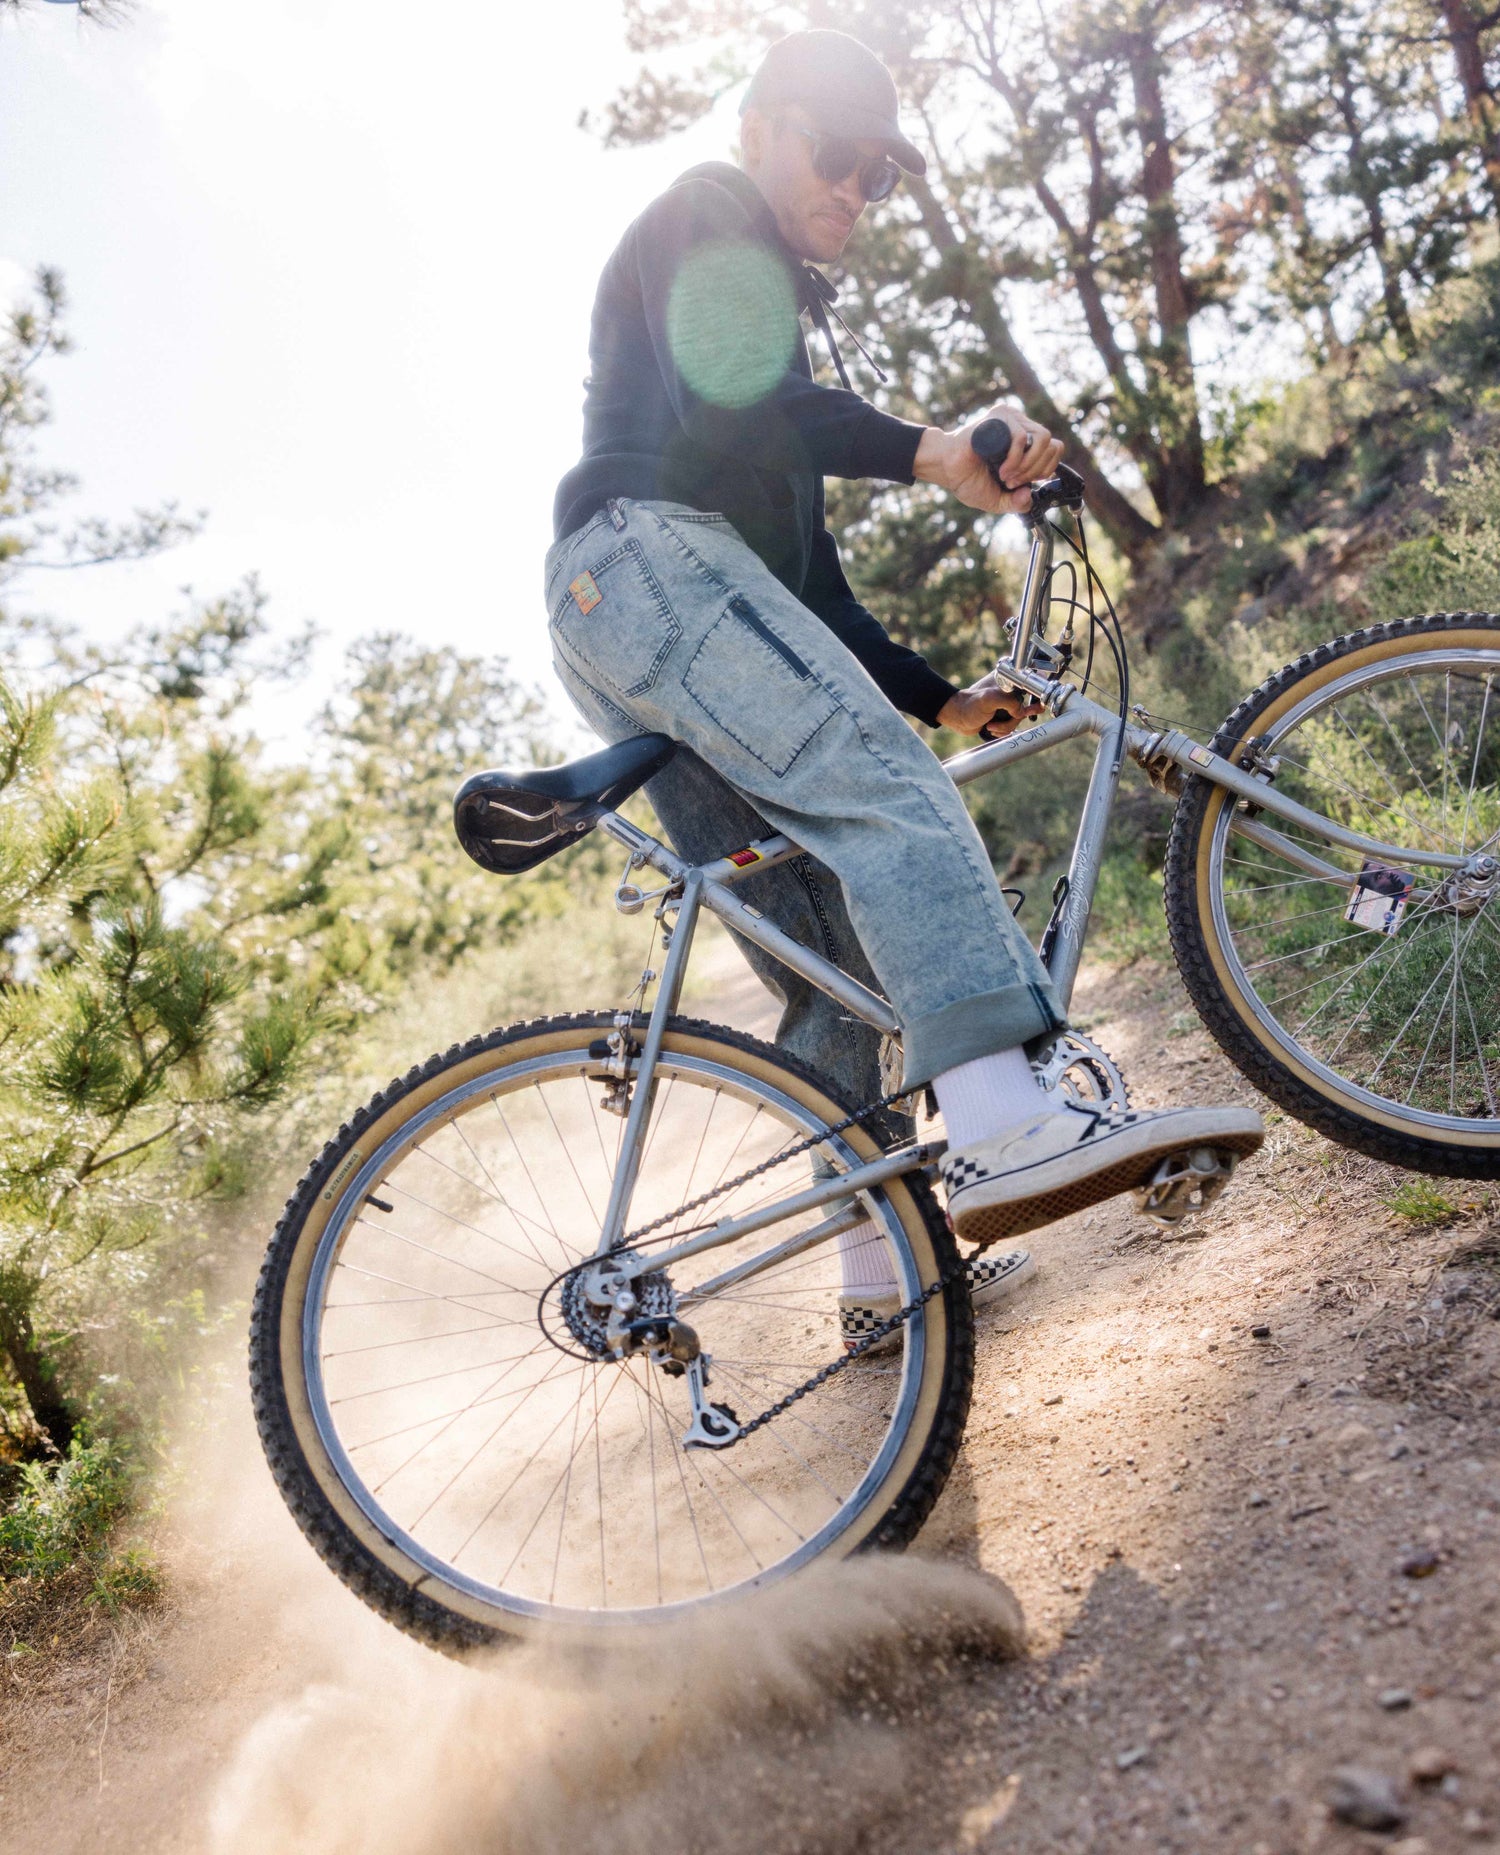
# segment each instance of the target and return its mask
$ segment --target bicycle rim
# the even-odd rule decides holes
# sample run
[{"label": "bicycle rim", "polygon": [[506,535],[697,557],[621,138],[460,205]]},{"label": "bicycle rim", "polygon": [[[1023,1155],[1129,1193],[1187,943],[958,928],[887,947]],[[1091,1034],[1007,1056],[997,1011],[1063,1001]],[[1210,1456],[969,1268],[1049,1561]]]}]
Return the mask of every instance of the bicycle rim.
[{"label": "bicycle rim", "polygon": [[[1337,880],[1304,873],[1231,830],[1233,807],[1221,797],[1214,802],[1207,868],[1212,925],[1229,980],[1248,1008],[1258,1031],[1320,1089],[1380,1126],[1444,1144],[1500,1142],[1500,919],[1491,903],[1456,894],[1440,873],[1416,864],[1377,872],[1391,894],[1375,905],[1363,891],[1363,920],[1349,918],[1363,859],[1267,814],[1266,822],[1342,870]],[[1280,759],[1276,790],[1363,834],[1439,851],[1466,853],[1500,844],[1500,650],[1437,634],[1341,669],[1337,661],[1296,683],[1252,723],[1264,753]],[[1400,902],[1400,874],[1414,878],[1413,894]]]},{"label": "bicycle rim", "polygon": [[[328,1211],[302,1245],[305,1271],[280,1320],[295,1349],[305,1453],[362,1535],[415,1587],[474,1620],[628,1625],[673,1614],[788,1575],[829,1550],[851,1550],[878,1525],[933,1425],[943,1373],[944,1313],[914,1321],[897,1356],[845,1370],[755,1435],[723,1452],[682,1447],[690,1416],[686,1383],[648,1361],[577,1358],[588,1347],[548,1303],[549,1340],[537,1324],[546,1284],[593,1251],[623,1123],[602,1109],[608,1080],[577,1034],[437,1088],[352,1151],[319,1196]],[[833,1241],[696,1299],[694,1291],[825,1214],[811,1211],[676,1267],[669,1283],[712,1360],[710,1395],[748,1419],[838,1356],[840,1261]],[[745,1063],[732,1048],[668,1037],[630,1221],[639,1225],[750,1169],[828,1124],[788,1075]],[[929,1235],[913,1199],[899,1186],[871,1196],[874,1244],[904,1301],[920,1293],[938,1271]],[[667,1223],[656,1240],[809,1185],[812,1155],[802,1155]],[[863,1149],[832,1138],[819,1150],[841,1167],[856,1163]]]}]

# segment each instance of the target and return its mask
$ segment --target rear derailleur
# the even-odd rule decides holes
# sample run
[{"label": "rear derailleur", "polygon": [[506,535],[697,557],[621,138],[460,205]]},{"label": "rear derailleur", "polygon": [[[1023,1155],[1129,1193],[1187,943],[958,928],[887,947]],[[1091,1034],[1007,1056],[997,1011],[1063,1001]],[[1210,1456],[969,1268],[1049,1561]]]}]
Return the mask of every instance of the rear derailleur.
[{"label": "rear derailleur", "polygon": [[682,1438],[683,1447],[723,1448],[735,1443],[742,1431],[734,1409],[708,1399],[711,1356],[703,1352],[696,1330],[677,1316],[677,1298],[665,1274],[655,1270],[634,1277],[615,1259],[605,1259],[575,1274],[563,1299],[563,1312],[574,1335],[600,1357],[611,1356],[620,1361],[643,1354],[669,1376],[686,1378],[692,1418]]}]

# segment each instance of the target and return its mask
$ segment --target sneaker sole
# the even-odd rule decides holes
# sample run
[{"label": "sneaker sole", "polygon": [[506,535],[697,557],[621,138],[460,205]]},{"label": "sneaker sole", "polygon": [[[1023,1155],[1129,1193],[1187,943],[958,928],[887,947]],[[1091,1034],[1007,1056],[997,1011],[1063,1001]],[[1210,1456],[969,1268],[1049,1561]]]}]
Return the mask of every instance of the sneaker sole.
[{"label": "sneaker sole", "polygon": [[[1244,1157],[1260,1148],[1265,1135],[1258,1116],[1248,1110],[1240,1128],[1192,1132],[1189,1122],[1196,1117],[1189,1109],[1174,1126],[1155,1130],[1144,1145],[1122,1154],[1106,1166],[1080,1177],[1047,1179],[1074,1165],[1073,1155],[1041,1165],[1024,1183],[1017,1175],[1003,1175],[987,1185],[972,1186],[952,1213],[956,1235],[985,1249],[998,1241],[1032,1231],[1125,1192],[1144,1186],[1162,1159],[1186,1148],[1205,1146]],[[1128,1133],[1112,1137],[1123,1143],[1130,1139]],[[972,1202],[983,1191],[987,1202]]]}]

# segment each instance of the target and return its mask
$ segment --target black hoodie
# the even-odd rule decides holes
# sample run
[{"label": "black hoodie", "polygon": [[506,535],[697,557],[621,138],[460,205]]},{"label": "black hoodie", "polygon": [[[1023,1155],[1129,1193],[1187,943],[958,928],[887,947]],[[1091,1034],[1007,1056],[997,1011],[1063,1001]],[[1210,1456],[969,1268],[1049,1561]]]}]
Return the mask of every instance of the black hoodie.
[{"label": "black hoodie", "polygon": [[753,181],[728,163],[707,163],[688,171],[634,221],[604,267],[593,308],[582,458],[559,485],[553,517],[558,538],[575,531],[612,497],[672,501],[724,515],[787,589],[830,627],[897,707],[931,725],[955,689],[916,653],[895,643],[851,591],[825,520],[824,476],[910,481],[922,427],[885,414],[851,392],[815,384],[799,319],[804,310],[817,314],[817,281],[780,238],[774,217]]}]

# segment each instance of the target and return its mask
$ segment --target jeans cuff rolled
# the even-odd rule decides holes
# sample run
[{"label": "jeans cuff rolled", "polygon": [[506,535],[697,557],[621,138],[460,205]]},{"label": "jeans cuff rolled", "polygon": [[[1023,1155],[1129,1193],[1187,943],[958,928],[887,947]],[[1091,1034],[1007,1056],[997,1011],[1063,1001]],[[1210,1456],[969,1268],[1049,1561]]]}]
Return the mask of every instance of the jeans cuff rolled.
[{"label": "jeans cuff rolled", "polygon": [[916,1088],[932,1080],[934,1076],[963,1063],[1013,1047],[1036,1045],[1066,1027],[1066,1016],[1050,983],[1021,982],[954,1002],[905,1025],[902,1034],[904,1061],[903,1087]]}]

